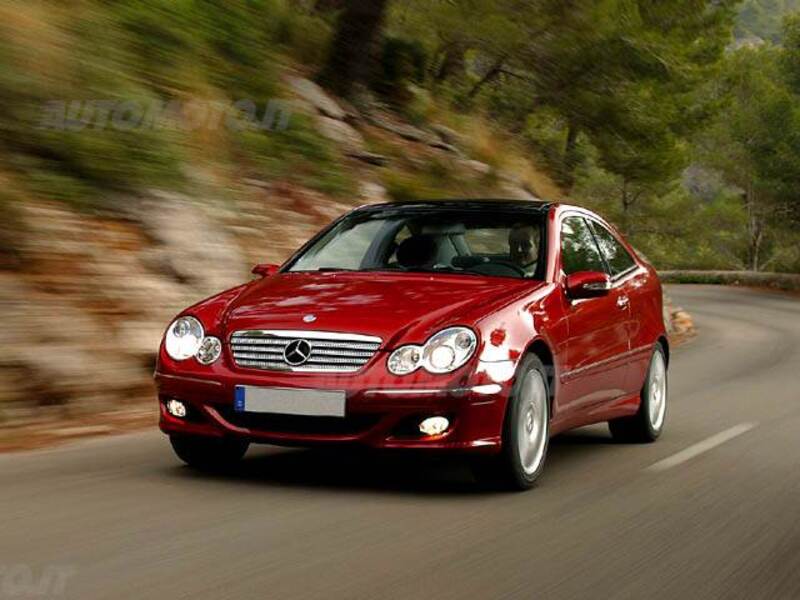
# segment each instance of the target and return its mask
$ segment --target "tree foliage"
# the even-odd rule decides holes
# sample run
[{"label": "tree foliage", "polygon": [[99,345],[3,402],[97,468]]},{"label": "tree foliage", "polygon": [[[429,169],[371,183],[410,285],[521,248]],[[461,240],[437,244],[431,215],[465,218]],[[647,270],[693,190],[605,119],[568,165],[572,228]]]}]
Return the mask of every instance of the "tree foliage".
[{"label": "tree foliage", "polygon": [[787,64],[785,50],[767,46],[760,48],[743,48],[727,56],[720,75],[709,91],[720,99],[719,110],[696,144],[698,160],[722,173],[729,184],[735,186],[747,212],[747,230],[748,234],[747,267],[757,271],[764,266],[765,251],[772,254],[770,232],[784,224],[797,213],[800,178],[800,103],[783,76],[781,64]]},{"label": "tree foliage", "polygon": [[761,40],[779,44],[782,38],[782,18],[800,9],[800,0],[744,0],[740,9],[736,29],[736,37],[741,40]]},{"label": "tree foliage", "polygon": [[[0,26],[0,94],[7,110],[0,117],[0,135],[5,171],[27,193],[62,199],[96,198],[110,190],[126,192],[149,186],[185,186],[186,156],[213,152],[272,177],[296,179],[327,192],[347,193],[346,164],[309,120],[298,119],[291,129],[270,136],[257,131],[231,132],[211,141],[192,131],[156,129],[124,131],[88,127],[78,132],[56,132],[34,127],[42,102],[60,98],[132,99],[146,103],[209,97],[227,99],[251,98],[260,103],[283,94],[282,71],[316,73],[319,80],[338,95],[351,97],[367,86],[382,105],[400,109],[405,117],[420,127],[431,114],[441,115],[474,156],[497,169],[503,144],[488,144],[480,154],[476,124],[486,124],[495,135],[527,153],[580,202],[603,208],[651,256],[668,265],[750,268],[799,268],[800,250],[793,259],[784,249],[795,246],[800,215],[800,25],[800,0],[230,0],[156,0],[103,2],[88,0],[80,15],[56,4],[45,10],[18,5],[38,35],[7,22]],[[425,176],[425,191],[446,183],[435,169]],[[412,185],[398,173],[393,173],[398,194]],[[714,223],[718,233],[693,221]],[[42,65],[57,65],[41,78]]]}]

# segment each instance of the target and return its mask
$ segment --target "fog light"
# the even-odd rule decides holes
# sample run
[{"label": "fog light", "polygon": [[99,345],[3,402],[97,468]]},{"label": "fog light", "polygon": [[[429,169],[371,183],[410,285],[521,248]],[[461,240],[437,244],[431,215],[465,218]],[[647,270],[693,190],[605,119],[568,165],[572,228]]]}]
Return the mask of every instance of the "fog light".
[{"label": "fog light", "polygon": [[166,408],[169,414],[177,418],[185,418],[187,415],[187,409],[186,405],[182,402],[175,399],[170,399],[166,404]]},{"label": "fog light", "polygon": [[431,417],[424,420],[420,423],[419,428],[420,432],[426,435],[431,436],[441,435],[443,433],[448,429],[450,424],[448,419],[440,416]]}]

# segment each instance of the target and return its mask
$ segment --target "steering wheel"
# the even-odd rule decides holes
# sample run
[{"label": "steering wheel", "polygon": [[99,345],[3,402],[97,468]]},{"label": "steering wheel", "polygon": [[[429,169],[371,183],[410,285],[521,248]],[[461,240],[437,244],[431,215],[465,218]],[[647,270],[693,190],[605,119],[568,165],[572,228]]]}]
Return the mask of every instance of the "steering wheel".
[{"label": "steering wheel", "polygon": [[[492,259],[491,261],[469,267],[467,270],[491,276],[508,276],[507,274],[524,278],[527,276],[527,271],[512,261]],[[507,273],[498,273],[503,270]]]}]

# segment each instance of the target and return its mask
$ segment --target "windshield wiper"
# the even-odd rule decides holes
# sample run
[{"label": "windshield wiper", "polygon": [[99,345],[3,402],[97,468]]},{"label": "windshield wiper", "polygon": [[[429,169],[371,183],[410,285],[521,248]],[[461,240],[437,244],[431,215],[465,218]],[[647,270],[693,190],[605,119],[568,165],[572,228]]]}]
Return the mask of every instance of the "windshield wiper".
[{"label": "windshield wiper", "polygon": [[351,268],[323,267],[310,272],[354,272],[356,273],[363,272],[361,273],[374,272],[400,271],[404,270],[398,267],[386,266],[379,267]]},{"label": "windshield wiper", "polygon": [[314,273],[326,273],[347,272],[362,273],[375,272],[401,272],[412,273],[416,272],[437,273],[453,273],[462,274],[470,272],[465,269],[442,265],[431,267],[407,268],[396,266],[387,266],[359,268],[321,267],[317,269],[301,271],[299,272]]},{"label": "windshield wiper", "polygon": [[309,272],[319,272],[323,273],[328,272],[357,272],[359,269],[342,268],[336,267],[322,267]]},{"label": "windshield wiper", "polygon": [[440,265],[442,266],[424,267],[417,267],[409,269],[406,269],[406,272],[413,272],[436,273],[446,273],[465,274],[469,272],[463,269],[450,266]]}]

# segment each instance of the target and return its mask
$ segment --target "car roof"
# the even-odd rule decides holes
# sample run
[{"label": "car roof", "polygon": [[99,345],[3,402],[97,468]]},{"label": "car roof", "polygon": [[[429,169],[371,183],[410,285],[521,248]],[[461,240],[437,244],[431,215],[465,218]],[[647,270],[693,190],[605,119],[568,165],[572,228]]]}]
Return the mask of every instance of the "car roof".
[{"label": "car roof", "polygon": [[467,210],[503,209],[524,210],[542,214],[547,212],[554,204],[550,202],[510,199],[487,199],[450,199],[395,202],[367,205],[358,208],[357,212],[393,212],[399,209],[413,211],[422,211],[432,209],[444,209]]}]

